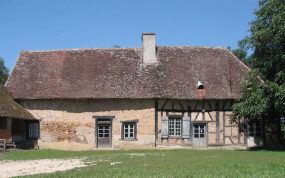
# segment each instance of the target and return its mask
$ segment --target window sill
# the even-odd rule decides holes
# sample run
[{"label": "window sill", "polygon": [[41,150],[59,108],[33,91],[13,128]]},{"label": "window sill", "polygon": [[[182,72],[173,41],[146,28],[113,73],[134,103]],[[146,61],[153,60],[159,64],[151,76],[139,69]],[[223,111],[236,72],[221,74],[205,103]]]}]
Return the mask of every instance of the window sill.
[{"label": "window sill", "polygon": [[170,136],[167,138],[174,139],[181,139],[183,137],[181,136]]},{"label": "window sill", "polygon": [[138,141],[138,139],[133,138],[135,139],[130,139],[126,138],[124,139],[119,139],[122,141]]}]

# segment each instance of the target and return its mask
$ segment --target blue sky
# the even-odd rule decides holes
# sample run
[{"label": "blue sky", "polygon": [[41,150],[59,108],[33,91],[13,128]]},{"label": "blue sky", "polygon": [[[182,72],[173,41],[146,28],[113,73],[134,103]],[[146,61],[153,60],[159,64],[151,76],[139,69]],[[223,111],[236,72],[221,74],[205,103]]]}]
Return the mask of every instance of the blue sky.
[{"label": "blue sky", "polygon": [[233,49],[237,47],[237,41],[248,35],[249,24],[248,23],[254,19],[253,11],[258,8],[258,0],[139,0],[33,0],[0,0],[0,57],[4,58],[6,66],[11,70],[14,66],[21,50],[38,50],[80,48],[112,47],[116,44],[122,47],[142,47],[141,34],[144,32],[152,32],[156,33],[156,44],[163,46],[231,46]]}]

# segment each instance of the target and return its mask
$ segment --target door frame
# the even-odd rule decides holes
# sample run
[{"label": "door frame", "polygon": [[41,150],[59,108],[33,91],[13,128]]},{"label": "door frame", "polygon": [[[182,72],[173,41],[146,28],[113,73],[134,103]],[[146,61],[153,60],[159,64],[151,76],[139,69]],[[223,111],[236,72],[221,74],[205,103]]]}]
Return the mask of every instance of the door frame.
[{"label": "door frame", "polygon": [[208,146],[208,126],[207,122],[195,122],[190,125],[192,125],[191,129],[192,131],[191,135],[192,133],[192,147],[197,147],[199,146],[195,146],[194,144],[195,140],[194,142],[195,137],[194,136],[195,132],[194,127],[196,125],[204,125],[204,132],[205,146],[201,148],[207,148]]},{"label": "door frame", "polygon": [[[93,116],[93,117],[95,120],[95,129],[94,127],[95,131],[95,148],[99,148],[98,145],[98,129],[97,129],[99,125],[106,125],[106,124],[110,125],[110,146],[109,146],[111,149],[112,145],[112,137],[113,139],[112,135],[113,131],[112,132],[113,128],[113,118],[114,120],[115,116]],[[106,122],[107,123],[101,122],[100,123],[101,118],[103,120],[110,120]],[[107,146],[106,148],[108,148]]]}]

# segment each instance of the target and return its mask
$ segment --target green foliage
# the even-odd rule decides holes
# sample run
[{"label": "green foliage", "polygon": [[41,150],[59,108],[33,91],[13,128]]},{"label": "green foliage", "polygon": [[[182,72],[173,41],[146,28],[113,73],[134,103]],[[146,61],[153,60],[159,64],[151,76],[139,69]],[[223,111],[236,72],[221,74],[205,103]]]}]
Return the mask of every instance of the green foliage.
[{"label": "green foliage", "polygon": [[[255,20],[250,23],[251,26],[249,30],[251,34],[239,42],[239,48],[233,52],[242,57],[242,61],[250,59],[251,63],[249,65],[246,61],[245,63],[256,69],[248,75],[248,82],[242,86],[241,90],[243,95],[238,101],[238,103],[233,107],[235,119],[239,115],[245,116],[251,119],[257,118],[263,115],[266,115],[270,118],[280,118],[285,115],[285,39],[285,0],[259,0],[259,4],[260,8],[254,12],[256,16]],[[265,83],[260,87],[260,81],[254,76],[258,76],[258,75],[265,79]],[[251,56],[247,56],[246,50],[251,49],[253,52]],[[248,83],[252,84],[252,87],[247,87]]]},{"label": "green foliage", "polygon": [[241,115],[249,119],[255,119],[260,117],[267,109],[268,111],[269,100],[266,96],[264,89],[261,85],[261,81],[256,77],[257,75],[257,71],[253,70],[246,76],[247,80],[241,87],[241,91],[243,94],[241,98],[237,100],[237,102],[233,107],[233,112],[234,114],[233,121],[236,121],[237,117]]},{"label": "green foliage", "polygon": [[[273,118],[280,118],[285,115],[285,83],[280,85],[275,81],[270,81],[268,80],[263,84],[257,76],[257,70],[252,70],[247,77],[247,81],[241,87],[241,91],[243,94],[241,98],[237,100],[237,103],[233,106],[233,110],[234,114],[233,120],[236,120],[239,115],[245,116],[249,119],[255,119],[261,117],[262,115],[266,115]],[[279,79],[283,81],[283,77]]]},{"label": "green foliage", "polygon": [[112,46],[114,47],[112,48],[120,48],[122,47],[116,44]]},{"label": "green foliage", "polygon": [[[120,150],[102,151],[98,150],[92,151],[70,151],[48,150],[29,151],[17,152],[9,152],[4,156],[5,160],[11,160],[11,157],[21,159],[24,157],[28,159],[33,159],[35,155],[39,161],[41,159],[53,158],[60,159],[75,158],[84,159],[85,163],[87,167],[74,169],[66,171],[45,174],[25,176],[28,177],[285,177],[285,156],[284,152],[261,151],[229,150],[190,150],[183,149],[179,150],[127,150],[129,151]],[[114,162],[119,164],[110,165],[113,161]]]},{"label": "green foliage", "polygon": [[281,84],[279,84],[276,82],[267,81],[264,86],[264,91],[266,92],[266,96],[269,100],[269,102],[270,102],[268,107],[269,107],[267,112],[272,116],[274,116],[280,118],[283,116],[285,116],[285,83]]},{"label": "green foliage", "polygon": [[262,75],[267,79],[272,81],[275,77],[278,72],[282,72],[285,73],[285,10],[285,0],[259,0],[260,10],[255,11],[256,19],[250,23],[251,27],[249,31],[251,32],[251,36],[244,38],[248,46],[247,47],[253,49],[253,59],[254,67],[259,69]]},{"label": "green foliage", "polygon": [[4,62],[3,58],[0,57],[0,85],[4,85],[7,79],[8,79],[9,73],[9,69],[3,64],[5,64],[5,60]]}]

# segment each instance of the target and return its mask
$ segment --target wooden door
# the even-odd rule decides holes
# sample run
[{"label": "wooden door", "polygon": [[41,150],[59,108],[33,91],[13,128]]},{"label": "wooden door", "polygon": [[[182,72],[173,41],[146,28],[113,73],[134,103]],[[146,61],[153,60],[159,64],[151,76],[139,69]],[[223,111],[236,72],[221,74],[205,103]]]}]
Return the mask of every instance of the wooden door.
[{"label": "wooden door", "polygon": [[206,124],[194,124],[193,127],[193,147],[207,147],[207,133]]},{"label": "wooden door", "polygon": [[98,143],[98,147],[111,147],[111,125],[109,124],[98,124],[97,131],[97,137]]}]

